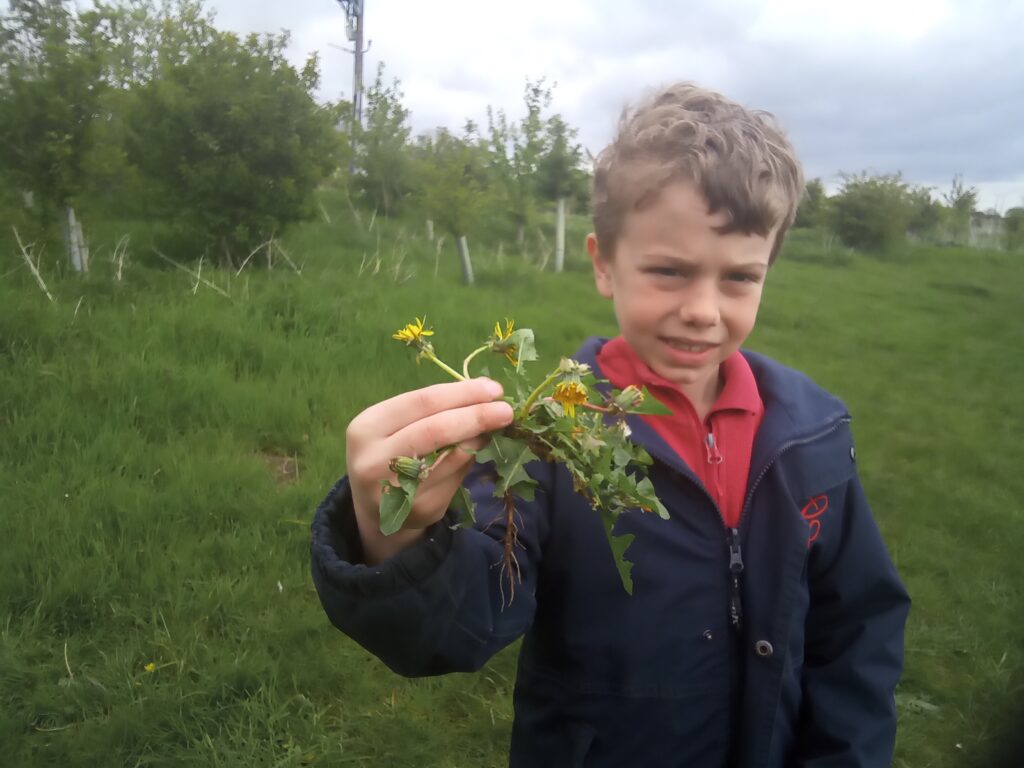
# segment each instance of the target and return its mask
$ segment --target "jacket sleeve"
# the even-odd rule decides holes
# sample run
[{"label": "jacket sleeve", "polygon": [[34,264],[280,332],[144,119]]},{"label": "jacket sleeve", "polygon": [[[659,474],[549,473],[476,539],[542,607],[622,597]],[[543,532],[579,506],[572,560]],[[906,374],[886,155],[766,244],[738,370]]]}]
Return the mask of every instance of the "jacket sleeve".
[{"label": "jacket sleeve", "polygon": [[[476,504],[476,526],[462,528],[451,511],[438,523],[427,529],[425,538],[376,567],[365,565],[347,477],[341,479],[318,507],[311,528],[311,560],[313,580],[325,612],[333,624],[399,674],[409,677],[478,670],[497,651],[523,634],[532,623],[535,607],[534,591],[541,545],[546,529],[546,493],[542,481],[531,504],[517,501],[516,518],[519,547],[515,551],[521,580],[516,580],[513,597],[502,561],[506,513],[502,501],[493,497],[493,485],[484,466],[476,465],[465,481]],[[547,472],[551,465],[536,464],[526,467],[531,476]]]},{"label": "jacket sleeve", "polygon": [[841,524],[830,541],[810,551],[808,569],[810,600],[806,629],[802,703],[793,763],[800,768],[882,768],[891,764],[896,732],[895,688],[902,672],[905,624],[911,601],[889,557],[856,475],[848,483]]}]

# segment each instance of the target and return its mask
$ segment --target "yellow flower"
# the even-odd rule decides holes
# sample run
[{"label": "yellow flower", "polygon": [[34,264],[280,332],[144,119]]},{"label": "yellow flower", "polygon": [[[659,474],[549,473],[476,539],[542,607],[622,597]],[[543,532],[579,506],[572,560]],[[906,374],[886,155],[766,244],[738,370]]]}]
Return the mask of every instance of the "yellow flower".
[{"label": "yellow flower", "polygon": [[554,400],[562,405],[565,412],[569,417],[575,417],[575,406],[583,404],[587,402],[587,389],[583,384],[573,381],[568,382],[562,382],[556,385],[553,396]]},{"label": "yellow flower", "polygon": [[392,338],[404,342],[409,346],[420,346],[426,343],[425,337],[434,335],[433,331],[425,328],[424,323],[425,319],[416,318],[416,322],[408,324],[394,333]]},{"label": "yellow flower", "polygon": [[156,664],[153,662],[148,662],[144,667],[145,673],[153,673],[156,668]]},{"label": "yellow flower", "polygon": [[491,347],[493,351],[504,354],[507,360],[514,366],[518,366],[518,350],[516,345],[510,341],[514,328],[514,320],[506,318],[504,331],[502,330],[500,322],[495,322],[494,333],[491,340]]},{"label": "yellow flower", "polygon": [[500,321],[495,323],[494,336],[499,341],[509,339],[514,329],[514,320],[506,318],[506,326],[504,332],[502,332]]}]

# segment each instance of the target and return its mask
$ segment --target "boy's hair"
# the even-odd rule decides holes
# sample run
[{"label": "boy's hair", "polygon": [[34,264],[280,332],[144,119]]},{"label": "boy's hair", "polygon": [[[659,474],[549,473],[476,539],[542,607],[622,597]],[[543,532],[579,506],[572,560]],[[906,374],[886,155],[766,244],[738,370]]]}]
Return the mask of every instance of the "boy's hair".
[{"label": "boy's hair", "polygon": [[766,236],[775,228],[776,232],[768,264],[774,262],[787,231],[795,217],[804,186],[803,172],[794,150],[769,112],[747,109],[720,94],[689,83],[676,83],[661,90],[634,110],[624,109],[615,139],[596,159],[592,194],[594,228],[600,250],[608,258],[612,258],[627,214],[653,203],[662,189],[671,182],[686,181],[694,183],[708,202],[710,214],[724,209],[731,219],[720,231],[725,234],[736,232]]}]

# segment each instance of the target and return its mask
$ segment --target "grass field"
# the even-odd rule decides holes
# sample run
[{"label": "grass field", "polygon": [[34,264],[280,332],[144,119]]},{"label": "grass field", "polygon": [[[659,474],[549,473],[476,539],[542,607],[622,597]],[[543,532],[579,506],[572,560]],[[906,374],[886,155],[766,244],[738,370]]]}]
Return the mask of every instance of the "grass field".
[{"label": "grass field", "polygon": [[[450,242],[441,255],[410,227],[380,220],[357,226],[329,193],[323,201],[331,220],[307,223],[283,243],[303,271],[252,269],[237,277],[204,267],[203,275],[226,290],[230,299],[145,256],[144,228],[112,224],[94,229],[95,269],[86,279],[64,274],[52,250],[41,266],[58,303],[50,304],[7,244],[0,253],[0,763],[6,766],[497,766],[506,764],[516,648],[498,654],[480,674],[411,681],[400,678],[328,625],[308,576],[308,526],[314,506],[344,469],[344,428],[364,406],[404,389],[439,380],[438,371],[415,366],[389,333],[418,314],[430,317],[439,353],[464,351],[505,315],[535,330],[542,357],[570,353],[586,335],[615,333],[610,306],[596,296],[577,241],[586,222],[575,221],[567,273],[550,274],[511,249],[487,242],[474,248],[479,285],[462,288]],[[814,233],[797,233],[770,277],[758,329],[748,345],[804,370],[846,400],[852,410],[863,478],[893,557],[915,601],[908,630],[906,672],[897,697],[901,718],[896,765],[908,768],[984,765],[1024,684],[1023,616],[1024,378],[1024,263],[1019,255],[915,248],[884,260],[828,249]],[[137,231],[121,282],[107,256],[121,231]]]}]

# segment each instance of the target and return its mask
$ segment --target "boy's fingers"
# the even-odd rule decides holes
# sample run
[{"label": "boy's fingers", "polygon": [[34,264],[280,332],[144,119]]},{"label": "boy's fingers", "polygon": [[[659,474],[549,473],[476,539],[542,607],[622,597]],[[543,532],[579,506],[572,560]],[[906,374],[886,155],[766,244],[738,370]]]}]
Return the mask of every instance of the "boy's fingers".
[{"label": "boy's fingers", "polygon": [[441,412],[495,400],[502,395],[503,389],[499,383],[487,378],[478,378],[465,381],[439,384],[403,393],[367,408],[352,424],[358,423],[356,433],[366,432],[369,438],[389,437],[412,423]]},{"label": "boy's fingers", "polygon": [[424,527],[438,520],[449,507],[453,496],[459,487],[465,474],[468,470],[468,466],[464,466],[458,471],[441,482],[419,491],[413,504],[413,514],[417,519],[414,526],[422,521]]},{"label": "boy's fingers", "polygon": [[460,479],[472,463],[474,459],[473,455],[464,451],[457,449],[449,454],[438,464],[432,469],[426,483],[431,485],[442,484],[454,475],[458,474]]},{"label": "boy's fingers", "polygon": [[503,401],[480,403],[460,408],[445,410],[410,424],[383,441],[381,446],[387,456],[424,456],[440,448],[473,440],[484,434],[507,426],[513,419],[512,407]]}]

